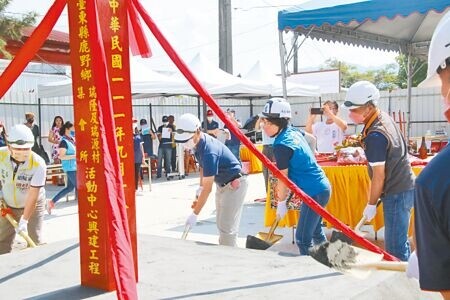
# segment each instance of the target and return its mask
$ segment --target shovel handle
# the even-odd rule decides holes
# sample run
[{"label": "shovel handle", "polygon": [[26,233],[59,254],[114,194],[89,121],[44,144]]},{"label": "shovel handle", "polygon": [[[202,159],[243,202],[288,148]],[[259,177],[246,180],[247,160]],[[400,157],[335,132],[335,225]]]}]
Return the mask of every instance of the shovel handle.
[{"label": "shovel handle", "polygon": [[[29,247],[33,248],[37,246],[36,245],[26,232],[20,230],[19,235],[23,237],[27,243]],[[16,227],[17,229],[18,225],[16,221],[10,214],[6,214],[5,217],[11,224],[15,229]]]},{"label": "shovel handle", "polygon": [[188,224],[186,224],[181,238],[182,240],[186,240],[188,234],[191,228],[192,227]]},{"label": "shovel handle", "polygon": [[280,217],[279,219],[278,215],[272,224],[270,229],[265,240],[266,242],[270,241],[273,235],[275,230],[277,227],[280,220]]},{"label": "shovel handle", "polygon": [[407,262],[403,262],[379,261],[381,262],[366,263],[362,263],[358,264],[350,265],[351,268],[366,269],[374,268],[380,270],[385,270],[396,271],[405,272],[408,264]]}]

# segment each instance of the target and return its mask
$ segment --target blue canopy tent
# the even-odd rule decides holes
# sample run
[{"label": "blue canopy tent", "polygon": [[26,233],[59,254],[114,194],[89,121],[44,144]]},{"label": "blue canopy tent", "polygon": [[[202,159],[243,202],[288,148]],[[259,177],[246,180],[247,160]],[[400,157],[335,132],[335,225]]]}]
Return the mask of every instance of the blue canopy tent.
[{"label": "blue canopy tent", "polygon": [[450,0],[314,0],[278,12],[278,20],[280,55],[283,85],[284,91],[289,63],[298,49],[295,42],[288,55],[283,38],[283,32],[293,32],[297,36],[332,42],[341,42],[346,44],[388,51],[395,51],[407,55],[408,61],[408,109],[407,113],[408,129],[408,137],[410,133],[411,87],[414,66],[410,63],[413,57],[426,58],[429,44],[435,27],[443,15],[450,10]]}]

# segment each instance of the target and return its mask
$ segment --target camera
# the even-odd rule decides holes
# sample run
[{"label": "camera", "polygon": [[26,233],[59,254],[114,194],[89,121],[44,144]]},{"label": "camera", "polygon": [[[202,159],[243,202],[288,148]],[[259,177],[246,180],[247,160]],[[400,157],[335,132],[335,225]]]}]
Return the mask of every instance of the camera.
[{"label": "camera", "polygon": [[323,113],[323,109],[321,108],[311,108],[310,113],[314,115],[322,115]]}]

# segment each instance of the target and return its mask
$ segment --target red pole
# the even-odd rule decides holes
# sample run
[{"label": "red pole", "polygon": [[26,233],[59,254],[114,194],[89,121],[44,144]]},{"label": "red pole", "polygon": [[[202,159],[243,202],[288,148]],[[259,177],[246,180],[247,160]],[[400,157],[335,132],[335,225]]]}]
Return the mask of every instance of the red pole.
[{"label": "red pole", "polygon": [[138,0],[132,0],[133,5],[135,6],[142,18],[173,62],[194,88],[214,112],[239,139],[263,164],[269,168],[278,179],[282,181],[313,210],[324,218],[336,228],[340,230],[359,244],[363,246],[367,249],[374,252],[383,254],[385,259],[391,261],[398,261],[397,258],[391,255],[357,234],[351,229],[333,216],[318,204],[311,197],[306,194],[274,165],[266,156],[259,152],[250,140],[229,120],[220,107],[187,66],[167,40],[149,15],[145,10]]}]

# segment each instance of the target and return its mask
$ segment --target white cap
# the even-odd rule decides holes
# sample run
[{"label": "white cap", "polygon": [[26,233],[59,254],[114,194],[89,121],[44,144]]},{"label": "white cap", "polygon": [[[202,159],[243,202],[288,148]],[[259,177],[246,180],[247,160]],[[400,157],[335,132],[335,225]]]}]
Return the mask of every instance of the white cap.
[{"label": "white cap", "polygon": [[379,101],[380,95],[379,90],[373,84],[368,81],[359,81],[350,86],[347,92],[346,96],[345,101],[342,105],[342,107],[348,109],[352,109],[360,107],[366,104],[367,102],[372,101],[376,106],[378,99]]},{"label": "white cap", "polygon": [[32,148],[34,144],[34,137],[32,132],[30,128],[23,124],[19,124],[14,126],[10,129],[8,134],[7,141],[10,146],[14,148]]},{"label": "white cap", "polygon": [[266,103],[264,107],[263,112],[258,116],[265,118],[283,118],[290,119],[291,117],[291,107],[289,103],[282,98],[270,98]]},{"label": "white cap", "polygon": [[185,142],[190,139],[201,126],[201,124],[198,118],[192,114],[188,113],[184,114],[178,119],[176,132],[174,138],[176,142],[181,143]]},{"label": "white cap", "polygon": [[429,49],[428,58],[428,63],[427,78],[419,84],[419,87],[436,87],[441,85],[441,82],[437,73],[438,68],[441,67],[443,70],[446,66],[446,59],[450,57],[450,12],[447,12],[442,18],[436,27],[431,40]]}]

